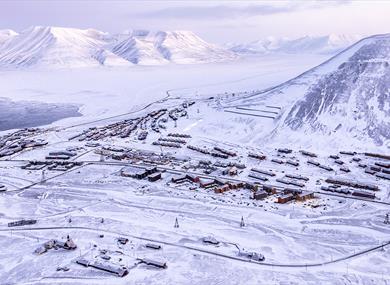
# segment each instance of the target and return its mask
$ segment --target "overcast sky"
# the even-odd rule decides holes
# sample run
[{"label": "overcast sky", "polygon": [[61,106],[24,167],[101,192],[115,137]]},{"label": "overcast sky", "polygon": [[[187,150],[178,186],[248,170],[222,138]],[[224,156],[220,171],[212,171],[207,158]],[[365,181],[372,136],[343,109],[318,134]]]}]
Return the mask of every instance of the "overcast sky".
[{"label": "overcast sky", "polygon": [[0,29],[8,28],[20,31],[32,25],[42,25],[84,28],[94,28],[113,33],[133,29],[170,30],[191,30],[207,40],[215,43],[232,42],[245,42],[269,36],[279,36],[296,37],[306,35],[344,34],[356,34],[365,35],[390,32],[390,1],[349,1],[345,0],[323,1],[298,0],[292,1],[147,1],[78,1],[74,0],[60,1],[51,0],[41,1],[0,0]]}]

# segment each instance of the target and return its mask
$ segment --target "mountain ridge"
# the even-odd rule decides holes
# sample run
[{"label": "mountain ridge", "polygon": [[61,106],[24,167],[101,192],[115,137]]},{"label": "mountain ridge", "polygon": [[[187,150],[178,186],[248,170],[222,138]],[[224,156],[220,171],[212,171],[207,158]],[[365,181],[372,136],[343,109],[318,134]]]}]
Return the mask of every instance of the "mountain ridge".
[{"label": "mountain ridge", "polygon": [[48,67],[65,67],[108,66],[157,65],[170,63],[185,64],[192,64],[225,61],[236,58],[235,53],[213,44],[208,43],[190,31],[159,31],[155,32],[145,31],[134,31],[123,34],[111,35],[107,33],[93,29],[83,29],[43,26],[33,26],[17,34],[8,35],[3,31],[5,40],[0,46],[0,67],[11,68],[24,68],[33,66]]}]

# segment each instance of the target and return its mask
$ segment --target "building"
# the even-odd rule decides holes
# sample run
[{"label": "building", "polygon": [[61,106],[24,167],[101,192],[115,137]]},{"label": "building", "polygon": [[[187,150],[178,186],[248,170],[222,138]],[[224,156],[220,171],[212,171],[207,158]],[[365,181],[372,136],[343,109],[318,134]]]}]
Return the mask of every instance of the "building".
[{"label": "building", "polygon": [[118,240],[117,241],[121,244],[123,245],[127,244],[128,241],[129,243],[129,239],[128,238],[120,237],[116,239]]},{"label": "building", "polygon": [[205,243],[214,245],[218,245],[220,242],[213,237],[211,236],[206,236],[208,237],[204,237],[202,240],[204,244]]},{"label": "building", "polygon": [[255,252],[248,252],[244,250],[240,250],[239,255],[242,256],[251,260],[260,261],[264,261],[265,259],[265,258],[262,254]]},{"label": "building", "polygon": [[294,195],[292,194],[285,194],[287,195],[283,195],[279,197],[278,198],[277,203],[283,204],[288,202],[294,200]]},{"label": "building", "polygon": [[89,261],[81,257],[82,258],[77,259],[75,263],[82,265],[86,267],[91,267],[117,275],[119,277],[123,277],[127,275],[128,273],[128,269],[124,266],[119,265],[111,263],[98,261]]},{"label": "building", "polygon": [[150,174],[148,177],[148,179],[150,182],[154,182],[160,179],[161,179],[161,173],[159,172],[155,172],[157,173]]},{"label": "building", "polygon": [[354,196],[366,198],[373,199],[375,199],[375,194],[373,193],[368,192],[364,191],[360,191],[356,190],[351,194]]},{"label": "building", "polygon": [[305,201],[309,199],[313,199],[314,197],[314,192],[306,192],[306,191],[301,193],[297,195],[296,196],[296,200],[299,201]]},{"label": "building", "polygon": [[31,219],[27,220],[22,220],[8,223],[8,227],[12,227],[19,226],[29,225],[36,224],[37,220]]},{"label": "building", "polygon": [[228,184],[224,184],[226,185],[223,185],[214,189],[214,192],[217,193],[222,193],[230,190],[230,188]]},{"label": "building", "polygon": [[149,243],[148,242],[145,246],[146,248],[155,249],[153,250],[158,250],[162,249],[162,246],[157,244]]},{"label": "building", "polygon": [[214,186],[215,184],[215,180],[211,179],[200,179],[199,184],[200,182],[200,187],[205,188],[209,188]]},{"label": "building", "polygon": [[256,200],[261,200],[267,197],[268,197],[268,193],[263,190],[259,190],[257,191],[253,194],[253,198]]},{"label": "building", "polygon": [[167,269],[167,263],[165,261],[151,260],[153,259],[142,258],[144,259],[139,259],[141,264],[142,263],[143,263],[147,265],[156,267],[165,269],[166,267]]},{"label": "building", "polygon": [[274,186],[270,185],[264,185],[263,184],[262,189],[269,194],[276,194],[277,192],[276,188]]}]

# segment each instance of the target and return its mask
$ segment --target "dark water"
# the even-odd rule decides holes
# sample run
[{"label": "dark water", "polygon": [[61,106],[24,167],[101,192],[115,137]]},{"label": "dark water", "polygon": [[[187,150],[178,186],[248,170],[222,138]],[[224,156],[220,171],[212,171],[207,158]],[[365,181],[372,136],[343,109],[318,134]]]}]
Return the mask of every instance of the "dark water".
[{"label": "dark water", "polygon": [[60,104],[46,103],[31,101],[14,101],[4,98],[0,98],[0,131],[18,128],[37,127],[43,125],[49,124],[58,120],[70,117],[76,117],[83,116],[78,112],[79,106],[72,104]]}]

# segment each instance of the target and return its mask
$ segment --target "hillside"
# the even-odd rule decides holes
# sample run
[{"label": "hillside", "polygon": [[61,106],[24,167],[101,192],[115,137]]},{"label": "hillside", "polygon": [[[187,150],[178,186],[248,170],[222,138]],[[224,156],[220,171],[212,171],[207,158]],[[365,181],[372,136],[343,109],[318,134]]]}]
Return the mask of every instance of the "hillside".
[{"label": "hillside", "polygon": [[273,123],[273,131],[265,137],[269,140],[277,140],[292,143],[334,145],[350,145],[366,143],[378,146],[389,146],[390,140],[390,99],[389,88],[390,70],[389,66],[390,56],[390,34],[369,37],[362,40],[320,65],[270,90],[236,100],[229,104],[250,106],[259,105],[271,105],[281,107],[281,112]]}]

